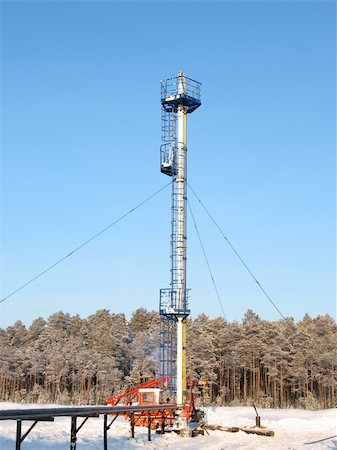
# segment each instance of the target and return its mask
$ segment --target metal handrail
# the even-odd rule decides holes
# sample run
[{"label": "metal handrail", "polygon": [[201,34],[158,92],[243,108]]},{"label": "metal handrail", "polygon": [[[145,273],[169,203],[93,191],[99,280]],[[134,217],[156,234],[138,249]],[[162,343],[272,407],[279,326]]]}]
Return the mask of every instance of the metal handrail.
[{"label": "metal handrail", "polygon": [[[178,95],[178,88],[180,77],[178,76],[161,81],[161,98],[164,99],[169,95]],[[200,100],[201,83],[198,82],[183,75],[182,79],[186,90],[185,95],[190,96],[196,100]]]}]

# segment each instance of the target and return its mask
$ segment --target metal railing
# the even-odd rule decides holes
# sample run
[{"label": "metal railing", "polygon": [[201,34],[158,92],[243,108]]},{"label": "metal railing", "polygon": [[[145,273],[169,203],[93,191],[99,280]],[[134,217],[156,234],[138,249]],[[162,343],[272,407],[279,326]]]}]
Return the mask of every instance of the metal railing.
[{"label": "metal railing", "polygon": [[[184,95],[192,98],[200,102],[201,87],[201,83],[194,80],[185,76],[180,77],[178,76],[161,81],[161,99],[163,100],[169,97],[179,95]],[[183,90],[183,92],[180,91]]]},{"label": "metal railing", "polygon": [[190,289],[186,289],[185,292],[181,289],[165,288],[161,288],[160,291],[160,314],[165,316],[175,318],[176,315],[183,316],[188,316],[190,312],[188,308],[188,304],[189,294]]}]

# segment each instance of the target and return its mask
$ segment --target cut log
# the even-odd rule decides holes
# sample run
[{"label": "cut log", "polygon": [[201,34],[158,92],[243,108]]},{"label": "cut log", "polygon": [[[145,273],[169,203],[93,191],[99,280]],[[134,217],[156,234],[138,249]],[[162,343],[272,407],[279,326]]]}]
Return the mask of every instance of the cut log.
[{"label": "cut log", "polygon": [[269,428],[261,427],[242,427],[244,428],[239,428],[243,431],[248,434],[255,434],[263,436],[274,436],[274,431],[267,429]]},{"label": "cut log", "polygon": [[219,425],[203,425],[203,428],[207,430],[217,430],[229,432],[237,432],[241,429],[238,427],[230,427]]},{"label": "cut log", "polygon": [[218,425],[207,425],[205,424],[201,427],[206,430],[216,430],[228,432],[233,432],[231,433],[237,432],[241,430],[248,434],[255,434],[263,436],[270,436],[270,437],[274,436],[274,431],[267,429],[269,428],[263,427],[248,427],[248,426],[241,428],[237,427],[233,427]]}]

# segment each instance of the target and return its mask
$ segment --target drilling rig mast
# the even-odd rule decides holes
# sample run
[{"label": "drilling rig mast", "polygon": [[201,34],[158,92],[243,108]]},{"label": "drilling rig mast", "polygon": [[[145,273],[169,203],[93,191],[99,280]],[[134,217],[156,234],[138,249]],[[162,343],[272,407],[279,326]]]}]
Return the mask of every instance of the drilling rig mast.
[{"label": "drilling rig mast", "polygon": [[189,290],[186,286],[186,253],[187,231],[186,223],[187,203],[187,114],[191,113],[201,105],[200,96],[200,83],[185,76],[183,72],[179,72],[179,76],[161,81],[162,128],[161,163],[161,172],[172,177],[171,232],[171,287],[160,290],[161,344],[161,375],[170,377],[172,390],[176,392],[176,402],[178,406],[184,406],[187,398],[186,362],[186,319],[190,313],[188,302],[188,296]]}]

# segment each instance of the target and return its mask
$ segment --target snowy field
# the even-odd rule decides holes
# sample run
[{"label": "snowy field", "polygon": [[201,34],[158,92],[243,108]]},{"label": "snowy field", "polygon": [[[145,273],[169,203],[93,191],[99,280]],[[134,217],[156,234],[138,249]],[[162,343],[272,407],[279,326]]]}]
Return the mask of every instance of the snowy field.
[{"label": "snowy field", "polygon": [[[173,434],[167,434],[163,436],[152,434],[152,442],[147,442],[147,430],[143,428],[136,428],[135,440],[130,438],[130,428],[128,422],[118,418],[109,431],[109,449],[127,450],[140,448],[176,450],[203,449],[213,450],[230,449],[266,449],[270,450],[287,449],[302,449],[306,450],[337,449],[336,424],[336,409],[332,409],[319,411],[263,409],[259,409],[262,426],[266,426],[275,432],[275,437],[266,437],[254,435],[249,435],[241,431],[234,433],[218,431],[209,431],[209,435],[200,436],[193,438],[183,438]],[[40,422],[22,444],[22,450],[60,450],[69,449],[70,418],[56,418],[54,423]],[[206,421],[210,424],[241,427],[246,426],[255,426],[255,413],[252,407],[218,407],[216,408],[205,408],[206,414]],[[102,436],[103,418],[90,418],[78,434],[77,450],[99,450],[103,448]],[[16,426],[14,421],[0,421],[0,450],[14,450]],[[53,405],[24,405],[9,403],[0,403],[0,409],[7,409],[35,407],[47,407]],[[28,427],[28,421],[23,426],[23,434]]]}]

